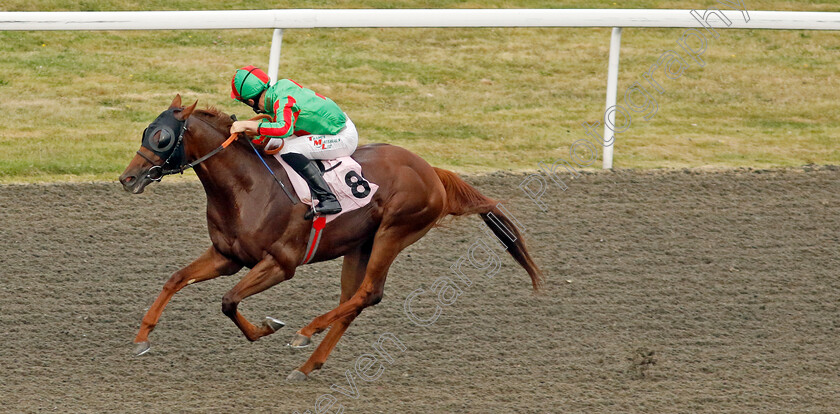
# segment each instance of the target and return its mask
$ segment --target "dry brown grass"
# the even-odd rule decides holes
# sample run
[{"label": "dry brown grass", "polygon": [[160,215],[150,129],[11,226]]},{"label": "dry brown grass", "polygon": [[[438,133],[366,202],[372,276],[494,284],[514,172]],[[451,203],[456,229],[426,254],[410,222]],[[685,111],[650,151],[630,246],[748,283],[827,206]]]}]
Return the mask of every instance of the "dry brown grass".
[{"label": "dry brown grass", "polygon": [[[596,122],[603,112],[609,29],[351,29],[289,30],[284,35],[281,73],[332,97],[354,118],[364,142],[390,142],[420,153],[434,165],[463,172],[536,169],[537,163],[568,156],[569,144],[586,136],[580,122]],[[247,64],[268,65],[269,30],[110,32],[0,32],[0,112],[6,117],[0,137],[0,182],[114,179],[132,156],[144,127],[180,92],[186,99],[244,116],[249,110],[228,99],[229,78],[234,68]],[[834,109],[840,84],[837,72],[840,38],[829,32],[796,31],[728,30],[707,47],[705,68],[690,67],[679,80],[662,81],[667,93],[658,97],[659,111],[650,121],[634,120],[632,128],[617,139],[615,166],[646,168],[712,166],[784,166],[808,164],[840,164],[840,152],[837,147],[840,117]],[[619,95],[667,49],[674,48],[681,29],[626,29],[623,33]],[[840,7],[831,3],[763,1],[746,4],[749,9],[812,10],[839,11]],[[665,2],[625,1],[619,7],[697,8],[714,2]],[[5,10],[65,10],[74,8],[63,2],[26,3],[13,0]],[[457,3],[457,7],[545,7],[550,5],[534,2]],[[563,1],[550,7],[618,7],[610,2]],[[396,2],[393,7],[452,7],[455,3]],[[96,9],[140,9],[134,2],[99,3]],[[201,8],[259,8],[251,3],[204,4]],[[329,7],[384,7],[378,2],[343,2]],[[174,8],[158,1],[142,5],[146,9]],[[275,7],[323,7],[319,4],[280,4]]]}]

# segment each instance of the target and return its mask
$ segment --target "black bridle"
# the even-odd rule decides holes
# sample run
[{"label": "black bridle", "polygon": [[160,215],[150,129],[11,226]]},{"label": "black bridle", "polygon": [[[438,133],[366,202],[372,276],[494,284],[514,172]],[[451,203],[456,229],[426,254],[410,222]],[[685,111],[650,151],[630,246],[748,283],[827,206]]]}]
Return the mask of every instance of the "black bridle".
[{"label": "black bridle", "polygon": [[140,150],[136,153],[153,165],[147,173],[146,177],[153,181],[160,181],[163,176],[178,173],[183,173],[183,164],[185,157],[185,151],[183,145],[184,136],[187,128],[187,120],[180,121],[174,116],[177,109],[171,108],[161,114],[144,130],[140,146],[150,151],[160,158],[166,160],[161,164],[157,164]]},{"label": "black bridle", "polygon": [[[202,157],[190,163],[185,163],[186,157],[183,145],[189,119],[180,122],[174,115],[176,109],[169,109],[162,114],[145,129],[141,143],[141,147],[151,151],[160,158],[166,160],[161,164],[157,164],[139,150],[136,153],[153,165],[146,174],[146,178],[157,182],[161,181],[164,176],[178,173],[182,174],[187,170],[193,168],[204,161],[215,155],[229,145],[230,141],[226,142]],[[176,140],[172,140],[175,130],[180,130]],[[157,140],[152,140],[157,133],[161,133]]]},{"label": "black bridle", "polygon": [[[191,118],[181,122],[174,115],[176,109],[169,109],[161,114],[158,118],[147,127],[143,135],[141,146],[152,152],[160,158],[166,160],[161,164],[156,164],[138,149],[137,154],[153,165],[146,174],[146,178],[157,182],[161,181],[164,176],[178,173],[182,174],[187,170],[193,168],[228,147],[233,141],[237,139],[237,135],[232,135],[218,147],[193,162],[185,164],[186,157],[183,145],[188,122]],[[249,144],[275,181],[294,204],[298,203],[290,192],[274,173],[259,153],[251,140],[248,140]],[[175,130],[180,130],[176,141],[171,140]],[[152,140],[158,132],[160,134],[157,140]],[[235,116],[231,115],[232,120],[237,121]]]}]

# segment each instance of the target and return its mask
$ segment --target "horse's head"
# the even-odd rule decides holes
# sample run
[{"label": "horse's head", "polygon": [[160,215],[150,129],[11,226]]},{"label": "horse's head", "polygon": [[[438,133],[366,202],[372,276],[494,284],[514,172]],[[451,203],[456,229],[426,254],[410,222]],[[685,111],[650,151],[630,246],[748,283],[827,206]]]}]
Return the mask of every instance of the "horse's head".
[{"label": "horse's head", "polygon": [[185,150],[184,137],[186,130],[186,122],[195,109],[197,102],[188,107],[182,107],[180,95],[176,95],[169,108],[160,114],[145,130],[142,136],[141,146],[137,153],[119,179],[126,191],[136,194],[142,193],[145,187],[153,181],[160,181],[165,172],[179,169],[185,162]]}]

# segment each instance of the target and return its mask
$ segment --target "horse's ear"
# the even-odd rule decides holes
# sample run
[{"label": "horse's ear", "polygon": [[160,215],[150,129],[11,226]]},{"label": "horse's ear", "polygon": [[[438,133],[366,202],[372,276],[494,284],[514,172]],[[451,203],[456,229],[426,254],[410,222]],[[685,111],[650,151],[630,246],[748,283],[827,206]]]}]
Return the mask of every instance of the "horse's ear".
[{"label": "horse's ear", "polygon": [[185,108],[179,112],[176,112],[176,118],[178,118],[181,120],[185,120],[192,114],[195,109],[197,105],[198,101],[196,99],[195,103]]},{"label": "horse's ear", "polygon": [[170,105],[170,108],[180,108],[182,107],[181,98],[180,94],[176,94],[176,97],[175,97]]}]

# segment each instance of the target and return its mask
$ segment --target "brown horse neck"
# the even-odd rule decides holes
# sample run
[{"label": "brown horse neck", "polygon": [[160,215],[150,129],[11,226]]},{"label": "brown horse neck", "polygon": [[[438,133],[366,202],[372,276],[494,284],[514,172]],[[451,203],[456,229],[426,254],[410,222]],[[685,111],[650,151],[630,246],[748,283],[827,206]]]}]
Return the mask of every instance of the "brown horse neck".
[{"label": "brown horse neck", "polygon": [[[291,203],[285,195],[277,196],[275,189],[281,190],[266,167],[260,160],[246,140],[239,139],[220,152],[195,167],[196,173],[203,185],[208,198],[208,208],[219,208],[228,211],[223,214],[227,216],[233,213],[232,209],[248,208],[244,204],[265,206],[283,199],[291,208]],[[218,148],[228,136],[229,123],[220,122],[212,117],[225,115],[195,111],[194,116],[201,122],[191,122],[185,142],[185,149],[188,159],[195,160]],[[281,181],[286,174],[281,167],[275,173]],[[271,197],[278,199],[273,201],[266,199]]]}]

